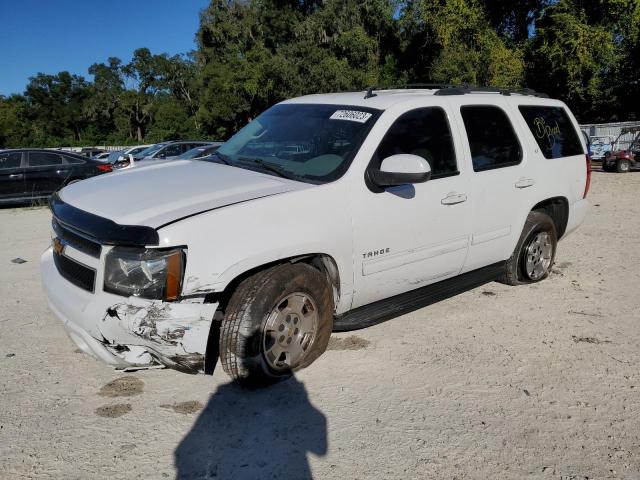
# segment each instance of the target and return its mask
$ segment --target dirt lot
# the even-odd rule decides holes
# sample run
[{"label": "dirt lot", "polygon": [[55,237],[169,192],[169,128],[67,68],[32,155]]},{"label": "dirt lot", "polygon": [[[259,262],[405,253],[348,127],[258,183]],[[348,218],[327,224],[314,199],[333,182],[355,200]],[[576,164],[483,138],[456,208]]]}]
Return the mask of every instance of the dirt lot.
[{"label": "dirt lot", "polygon": [[[327,353],[295,379],[264,391],[244,391],[229,383],[221,368],[212,376],[190,376],[163,369],[122,374],[77,351],[45,304],[39,283],[38,258],[49,242],[47,209],[0,209],[0,299],[0,477],[9,478],[239,478],[407,479],[412,478],[617,478],[640,479],[640,298],[637,292],[640,284],[640,174],[617,175],[594,172],[591,200],[594,205],[584,227],[561,243],[552,277],[538,285],[513,288],[493,283],[369,329],[335,336]],[[20,265],[10,261],[18,256],[28,261]]]}]

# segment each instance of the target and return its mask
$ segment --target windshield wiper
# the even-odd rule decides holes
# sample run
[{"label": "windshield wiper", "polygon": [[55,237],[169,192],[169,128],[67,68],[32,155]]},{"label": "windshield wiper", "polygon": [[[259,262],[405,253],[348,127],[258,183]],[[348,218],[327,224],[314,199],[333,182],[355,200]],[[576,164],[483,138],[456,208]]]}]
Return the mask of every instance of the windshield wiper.
[{"label": "windshield wiper", "polygon": [[217,151],[212,154],[214,155],[220,159],[224,164],[228,165],[233,166],[233,165],[229,159],[229,157]]},{"label": "windshield wiper", "polygon": [[280,168],[274,164],[265,161],[259,158],[243,157],[237,158],[241,161],[248,162],[258,165],[263,169],[271,172],[283,178],[296,181],[300,181],[299,177]]}]

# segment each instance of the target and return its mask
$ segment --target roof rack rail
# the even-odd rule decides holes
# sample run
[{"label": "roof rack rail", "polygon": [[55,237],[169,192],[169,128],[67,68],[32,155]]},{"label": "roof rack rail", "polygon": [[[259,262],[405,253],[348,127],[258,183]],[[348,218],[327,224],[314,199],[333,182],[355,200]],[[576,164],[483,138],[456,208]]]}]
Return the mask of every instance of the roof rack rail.
[{"label": "roof rack rail", "polygon": [[[497,93],[505,96],[509,96],[515,94],[545,98],[549,98],[547,94],[528,88],[489,87],[481,86],[473,86],[466,84],[461,85],[441,83],[408,83],[410,84],[397,85],[386,87],[386,89],[428,89],[435,90],[434,95],[442,96],[453,95],[461,95],[475,93]],[[374,90],[385,90],[374,86],[370,86],[365,89],[365,94],[364,99],[371,98],[377,96]]]},{"label": "roof rack rail", "polygon": [[493,87],[484,87],[463,85],[461,86],[446,86],[438,90],[433,94],[438,96],[455,95],[461,95],[475,93],[498,93],[502,95],[509,96],[513,94],[532,96],[543,98],[549,98],[547,94],[539,92],[529,88],[520,88],[520,89]]}]

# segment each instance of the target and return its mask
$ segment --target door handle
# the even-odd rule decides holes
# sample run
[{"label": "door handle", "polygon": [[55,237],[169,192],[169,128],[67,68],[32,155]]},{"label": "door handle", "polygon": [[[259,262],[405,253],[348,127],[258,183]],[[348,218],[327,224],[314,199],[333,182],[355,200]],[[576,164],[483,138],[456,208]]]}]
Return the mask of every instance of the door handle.
[{"label": "door handle", "polygon": [[24,175],[22,174],[10,174],[9,177],[11,179],[18,179],[23,178]]},{"label": "door handle", "polygon": [[515,187],[520,189],[529,187],[534,185],[535,184],[535,180],[530,178],[526,178],[522,177],[515,183]]},{"label": "door handle", "polygon": [[453,192],[449,192],[445,198],[441,199],[441,204],[444,205],[453,205],[461,203],[466,201],[468,199],[467,198],[466,194]]},{"label": "door handle", "polygon": [[70,170],[66,169],[58,169],[60,170],[56,170],[57,175],[58,174],[66,173]]}]

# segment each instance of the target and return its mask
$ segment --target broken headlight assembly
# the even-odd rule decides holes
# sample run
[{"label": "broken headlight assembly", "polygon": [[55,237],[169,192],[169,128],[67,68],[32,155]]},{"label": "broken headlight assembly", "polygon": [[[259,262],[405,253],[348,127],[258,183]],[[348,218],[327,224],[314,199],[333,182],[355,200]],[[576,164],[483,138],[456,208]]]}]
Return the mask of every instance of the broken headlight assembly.
[{"label": "broken headlight assembly", "polygon": [[115,247],[106,255],[104,278],[104,291],[126,296],[135,296],[147,299],[158,300],[176,300],[180,293],[184,267],[185,250],[178,248],[169,250],[141,249],[122,247]]}]

